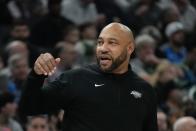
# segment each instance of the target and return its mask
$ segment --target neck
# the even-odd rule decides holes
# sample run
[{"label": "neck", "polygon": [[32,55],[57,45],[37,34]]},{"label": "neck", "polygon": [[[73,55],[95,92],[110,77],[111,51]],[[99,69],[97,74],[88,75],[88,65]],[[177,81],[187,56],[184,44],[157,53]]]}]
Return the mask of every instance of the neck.
[{"label": "neck", "polygon": [[117,74],[123,74],[127,72],[128,70],[128,62],[124,62],[126,63],[121,64],[118,68],[113,71],[112,72],[112,73]]}]

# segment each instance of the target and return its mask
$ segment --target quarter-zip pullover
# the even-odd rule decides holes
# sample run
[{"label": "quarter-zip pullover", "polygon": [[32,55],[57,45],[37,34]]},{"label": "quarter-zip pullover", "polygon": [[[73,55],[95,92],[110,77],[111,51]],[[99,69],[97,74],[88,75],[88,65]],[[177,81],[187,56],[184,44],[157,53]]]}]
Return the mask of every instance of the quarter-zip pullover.
[{"label": "quarter-zip pullover", "polygon": [[31,72],[27,79],[20,103],[20,112],[26,115],[33,115],[43,113],[49,113],[56,110],[60,109],[64,109],[66,112],[64,119],[63,125],[65,131],[157,131],[156,104],[156,99],[155,94],[152,87],[147,83],[143,80],[138,77],[130,68],[126,73],[120,75],[109,73],[105,73],[101,71],[97,65],[90,65],[90,66],[74,70],[71,70],[64,73],[57,79],[53,82],[44,87],[42,87],[45,77],[37,75],[33,70]]}]

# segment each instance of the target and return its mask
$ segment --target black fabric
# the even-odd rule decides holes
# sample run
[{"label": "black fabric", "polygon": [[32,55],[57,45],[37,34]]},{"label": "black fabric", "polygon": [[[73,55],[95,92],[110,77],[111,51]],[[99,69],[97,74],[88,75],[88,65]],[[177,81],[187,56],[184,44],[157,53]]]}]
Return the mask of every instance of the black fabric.
[{"label": "black fabric", "polygon": [[[45,87],[41,87],[44,81],[44,77],[36,75],[35,72],[32,71],[27,79],[25,88],[22,94],[22,97],[19,108],[23,115],[43,114],[53,112],[51,111],[62,109],[66,110],[66,113],[64,117],[64,122],[63,126],[65,131],[157,131],[156,104],[156,97],[154,92],[151,86],[134,74],[129,67],[129,71],[121,75],[116,75],[108,73],[103,73],[97,65],[92,65],[79,69],[69,71],[64,73],[55,81],[51,83]],[[136,97],[133,92],[139,93],[142,96]]]}]

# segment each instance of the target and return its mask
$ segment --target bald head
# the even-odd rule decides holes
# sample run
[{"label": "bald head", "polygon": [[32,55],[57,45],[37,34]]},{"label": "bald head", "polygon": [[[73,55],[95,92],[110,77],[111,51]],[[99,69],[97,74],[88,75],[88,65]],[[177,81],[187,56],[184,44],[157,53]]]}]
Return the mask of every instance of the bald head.
[{"label": "bald head", "polygon": [[173,130],[176,131],[196,131],[196,120],[192,117],[184,117],[180,118],[174,123]]},{"label": "bald head", "polygon": [[125,36],[127,40],[133,42],[134,40],[133,34],[130,28],[125,25],[124,25],[120,23],[115,22],[111,23],[104,27],[102,31],[103,32],[107,30],[113,30],[118,32],[120,34],[118,35],[122,35]]}]

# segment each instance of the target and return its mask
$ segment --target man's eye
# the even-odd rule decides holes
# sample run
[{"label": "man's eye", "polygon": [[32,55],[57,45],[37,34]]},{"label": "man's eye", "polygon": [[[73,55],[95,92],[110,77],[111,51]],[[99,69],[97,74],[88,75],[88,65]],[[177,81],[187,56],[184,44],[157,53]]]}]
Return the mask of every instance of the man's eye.
[{"label": "man's eye", "polygon": [[117,43],[113,41],[109,41],[109,44],[114,45],[118,44]]},{"label": "man's eye", "polygon": [[103,43],[103,41],[98,40],[97,43],[97,45],[102,45]]}]

